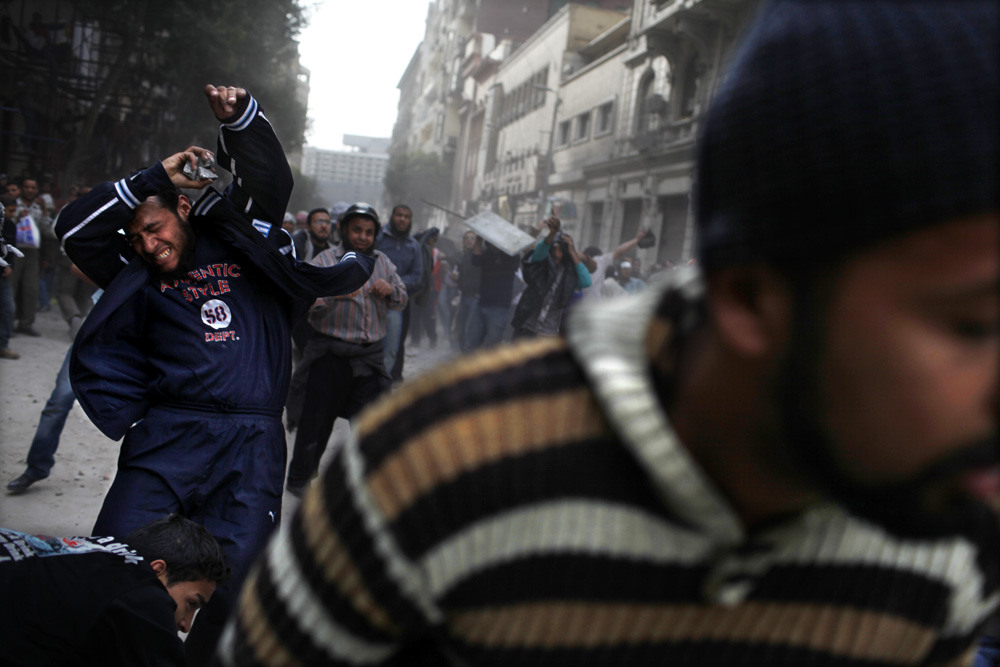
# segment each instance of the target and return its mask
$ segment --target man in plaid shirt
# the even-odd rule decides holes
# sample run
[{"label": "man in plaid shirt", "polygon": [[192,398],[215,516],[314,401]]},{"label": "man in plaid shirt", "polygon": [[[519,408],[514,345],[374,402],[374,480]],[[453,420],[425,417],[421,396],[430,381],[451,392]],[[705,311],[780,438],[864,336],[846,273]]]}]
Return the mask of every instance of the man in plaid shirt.
[{"label": "man in plaid shirt", "polygon": [[405,309],[408,299],[406,289],[393,264],[385,254],[375,249],[374,242],[381,226],[375,208],[359,202],[348,209],[338,223],[342,243],[317,255],[311,262],[319,266],[331,266],[338,263],[348,252],[374,256],[376,261],[371,278],[359,291],[339,297],[318,299],[310,311],[309,320],[316,333],[310,340],[295,373],[286,409],[290,426],[298,425],[294,451],[288,474],[287,488],[293,495],[300,496],[308,482],[315,476],[337,417],[351,418],[390,386],[392,380],[385,369],[383,343],[386,333],[386,311]]}]

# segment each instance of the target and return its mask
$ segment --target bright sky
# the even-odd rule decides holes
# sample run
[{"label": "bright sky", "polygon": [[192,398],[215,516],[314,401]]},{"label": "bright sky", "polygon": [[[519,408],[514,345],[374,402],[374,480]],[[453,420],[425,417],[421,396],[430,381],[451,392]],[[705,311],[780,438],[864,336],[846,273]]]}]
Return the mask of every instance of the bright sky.
[{"label": "bright sky", "polygon": [[341,149],[343,134],[390,137],[397,113],[398,91],[396,87],[424,33],[429,0],[321,0],[312,5],[306,0],[308,26],[299,36],[300,61],[311,73],[308,114],[311,124],[306,136],[306,145],[324,149]]}]

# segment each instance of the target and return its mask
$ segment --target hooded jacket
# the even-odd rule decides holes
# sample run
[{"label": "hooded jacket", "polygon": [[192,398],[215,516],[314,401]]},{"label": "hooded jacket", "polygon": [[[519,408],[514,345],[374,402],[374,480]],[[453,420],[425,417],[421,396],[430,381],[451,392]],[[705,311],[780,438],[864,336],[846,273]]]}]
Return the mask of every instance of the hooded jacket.
[{"label": "hooded jacket", "polygon": [[385,253],[396,268],[397,273],[405,285],[409,298],[413,299],[419,292],[419,287],[422,274],[422,262],[420,245],[418,241],[410,236],[408,231],[402,235],[397,235],[389,222],[382,230],[376,239],[375,248]]},{"label": "hooded jacket", "polygon": [[[531,261],[533,255],[528,255],[523,259],[521,267],[526,287],[517,306],[511,323],[516,331],[534,314],[539,312],[554,281],[559,279],[560,272],[550,252],[542,261]],[[563,245],[563,261],[562,282],[557,291],[551,310],[561,310],[569,305],[578,283],[578,274],[564,242],[555,241]]]}]

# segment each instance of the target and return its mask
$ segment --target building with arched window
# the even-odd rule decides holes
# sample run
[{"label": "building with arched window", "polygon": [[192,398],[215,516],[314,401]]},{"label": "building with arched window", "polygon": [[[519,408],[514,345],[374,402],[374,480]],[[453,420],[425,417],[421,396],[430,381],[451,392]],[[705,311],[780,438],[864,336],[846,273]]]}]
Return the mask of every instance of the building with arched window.
[{"label": "building with arched window", "polygon": [[[579,246],[592,245],[608,250],[633,237],[641,226],[650,228],[658,237],[654,247],[636,251],[647,267],[657,262],[684,263],[693,256],[695,239],[690,205],[695,143],[700,119],[724,74],[727,55],[760,2],[756,0],[636,0],[631,15],[577,50],[574,71],[564,72],[558,86],[561,103],[555,127],[552,169],[547,196],[563,211],[564,227],[573,232]],[[576,215],[567,218],[567,209]]]},{"label": "building with arched window", "polygon": [[695,238],[689,198],[693,183],[694,147],[702,114],[723,77],[728,53],[759,4],[759,0],[637,0],[632,14],[621,84],[622,107],[614,153],[610,161],[590,171],[605,175],[604,192],[591,192],[585,227],[593,232],[585,240],[601,247],[612,247],[633,236],[641,225],[657,233],[656,246],[640,253],[647,265],[657,262],[685,262],[693,256]]},{"label": "building with arched window", "polygon": [[686,262],[694,253],[694,227],[689,203],[699,122],[724,75],[728,54],[762,0],[634,0],[626,6],[620,3],[561,3],[541,26],[521,42],[475,31],[467,41],[456,83],[463,90],[451,209],[466,215],[489,209],[523,227],[533,226],[547,212],[556,211],[580,247],[593,244],[608,250],[633,237],[640,227],[649,227],[658,237],[655,246],[637,251],[647,267],[657,262]]}]

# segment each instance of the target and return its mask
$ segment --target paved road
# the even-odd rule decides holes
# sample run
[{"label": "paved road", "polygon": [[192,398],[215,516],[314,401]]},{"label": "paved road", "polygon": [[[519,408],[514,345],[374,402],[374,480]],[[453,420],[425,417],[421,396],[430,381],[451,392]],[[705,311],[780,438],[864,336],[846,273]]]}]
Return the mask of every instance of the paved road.
[{"label": "paved road", "polygon": [[[60,536],[89,535],[105,494],[114,476],[119,444],[106,438],[91,424],[78,405],[73,407],[64,430],[52,475],[32,487],[22,496],[10,496],[0,487],[0,526],[14,529]],[[70,345],[68,327],[54,308],[51,312],[39,313],[35,327],[42,335],[39,339],[22,335],[12,338],[10,347],[21,354],[20,360],[0,360],[0,484],[4,485],[25,470],[25,458],[42,409],[54,385],[56,374]],[[453,353],[440,343],[437,349],[417,348],[407,350],[406,378],[412,378],[450,358]],[[331,442],[343,437],[349,428],[344,420],[338,420]],[[283,515],[287,517],[297,501],[286,493]],[[290,458],[294,434],[290,434],[288,440]]]}]

